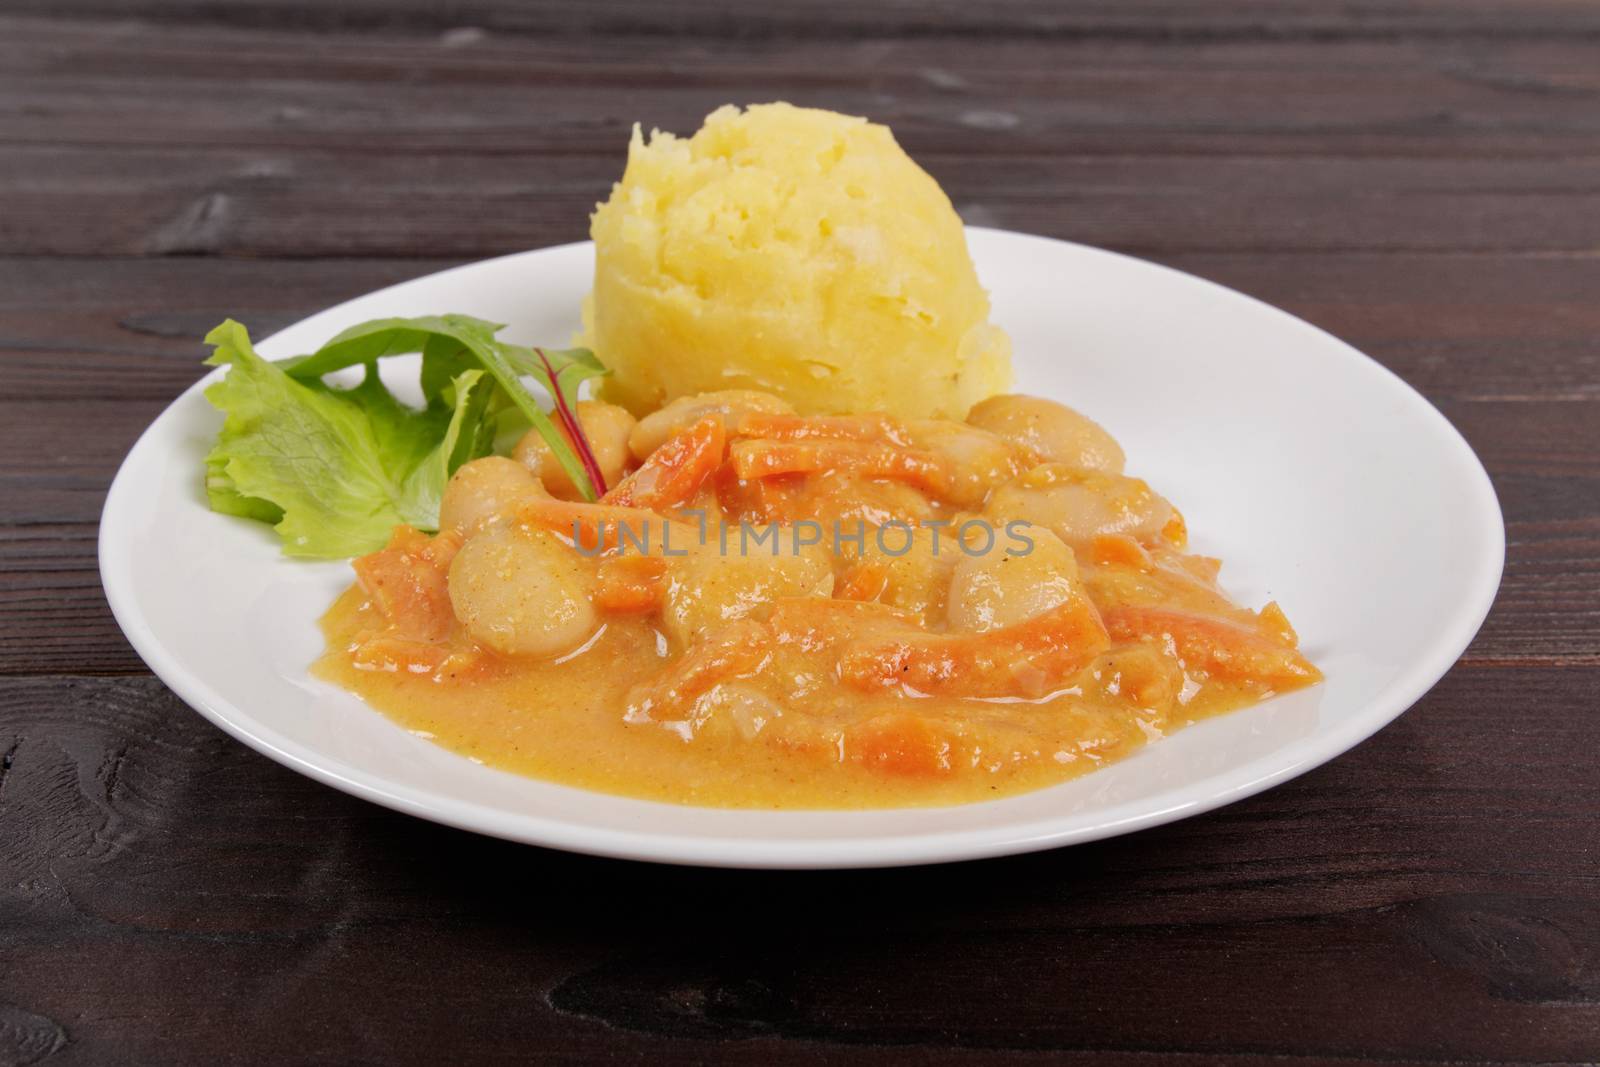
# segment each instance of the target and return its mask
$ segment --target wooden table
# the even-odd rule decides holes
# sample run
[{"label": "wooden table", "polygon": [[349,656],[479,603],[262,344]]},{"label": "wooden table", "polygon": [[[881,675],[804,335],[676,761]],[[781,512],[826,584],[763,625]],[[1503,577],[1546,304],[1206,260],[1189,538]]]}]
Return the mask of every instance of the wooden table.
[{"label": "wooden table", "polygon": [[[1014,4],[995,14],[956,0],[771,5],[389,0],[8,0],[0,16],[0,773],[0,1063],[417,1062],[618,1058],[783,1062],[868,1056],[920,1065],[1027,1052],[1097,1063],[1302,1060],[1583,1062],[1600,1055],[1600,157],[1600,3],[1572,0]],[[827,874],[704,872],[601,861],[494,842],[394,814],[315,784],[233,743],[169,695],[125,644],[102,599],[93,550],[104,489],[135,435],[200,371],[201,333],[228,314],[263,334],[336,301],[453,263],[584,237],[587,211],[617,175],[630,122],[687,131],[714,105],[782,97],[886,120],[972,222],[1073,238],[1155,259],[1258,295],[1351,340],[1424,392],[1467,436],[1491,471],[1508,519],[1509,557],[1500,601],[1463,661],[1404,718],[1344,758],[1253,800],[1163,829],[1051,854],[933,869]]]}]

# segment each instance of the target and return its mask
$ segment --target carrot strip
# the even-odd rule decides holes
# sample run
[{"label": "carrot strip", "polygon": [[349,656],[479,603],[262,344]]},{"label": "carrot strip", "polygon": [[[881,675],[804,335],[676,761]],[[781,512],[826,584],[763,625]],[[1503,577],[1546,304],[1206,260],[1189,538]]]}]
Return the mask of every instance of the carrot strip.
[{"label": "carrot strip", "polygon": [[721,466],[726,444],[726,438],[721,416],[709,416],[671,438],[652,453],[641,466],[602,498],[600,503],[621,506],[662,509],[679,506],[691,500],[710,476]]},{"label": "carrot strip", "polygon": [[675,721],[689,718],[699,697],[724,680],[757,672],[769,654],[772,634],[759,622],[747,619],[731,624],[691,647],[654,677],[634,687],[628,694],[626,721]]},{"label": "carrot strip", "polygon": [[604,560],[598,568],[598,580],[593,600],[596,607],[609,612],[621,614],[641,614],[653,611],[660,606],[665,594],[667,568],[665,560],[659,557],[626,555]]},{"label": "carrot strip", "polygon": [[848,758],[867,765],[870,769],[897,776],[926,778],[947,775],[953,770],[951,741],[920,715],[892,713],[872,718],[845,731],[844,748]]},{"label": "carrot strip", "polygon": [[448,634],[455,620],[449,597],[446,576],[449,565],[463,540],[453,531],[430,537],[407,525],[398,525],[392,532],[389,546],[351,562],[359,584],[397,633],[409,639],[428,641],[441,639]]},{"label": "carrot strip", "polygon": [[809,440],[783,442],[767,440],[743,439],[734,442],[729,451],[731,463],[739,478],[749,480],[782,475],[830,470],[846,470],[869,477],[905,481],[936,495],[943,496],[949,492],[954,479],[948,466],[931,453],[860,441]]},{"label": "carrot strip", "polygon": [[1123,606],[1110,609],[1104,615],[1107,631],[1116,641],[1145,641],[1170,646],[1188,669],[1204,671],[1215,677],[1270,686],[1275,689],[1296,688],[1320,680],[1322,674],[1294,648],[1284,646],[1280,637],[1223,619],[1160,608]]},{"label": "carrot strip", "polygon": [[686,548],[694,544],[699,532],[688,524],[674,523],[657,513],[646,509],[560,500],[553,498],[532,498],[518,507],[514,515],[519,523],[550,532],[590,554],[622,547],[634,550],[636,554],[654,555],[660,552],[669,524],[675,528],[671,534],[672,544]]},{"label": "carrot strip", "polygon": [[1062,683],[1110,646],[1106,630],[1092,602],[1076,593],[1057,607],[1012,626],[976,634],[929,634],[916,630],[857,640],[846,645],[837,661],[839,678],[852,687],[868,691],[905,685],[922,692],[961,696],[1008,695],[1040,696]]},{"label": "carrot strip", "polygon": [[751,412],[743,415],[735,425],[731,436],[789,442],[815,439],[868,442],[906,447],[912,443],[904,424],[887,415],[875,414],[832,416],[805,416],[760,412]]}]

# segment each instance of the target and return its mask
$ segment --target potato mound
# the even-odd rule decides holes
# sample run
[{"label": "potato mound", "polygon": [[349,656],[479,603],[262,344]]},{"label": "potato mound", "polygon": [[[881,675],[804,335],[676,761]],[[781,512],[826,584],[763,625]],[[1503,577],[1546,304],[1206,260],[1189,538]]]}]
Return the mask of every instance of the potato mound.
[{"label": "potato mound", "polygon": [[1009,340],[988,322],[989,305],[968,253],[961,222],[938,184],[906,155],[887,128],[853,116],[777,104],[718,108],[688,140],[656,131],[647,142],[634,127],[625,174],[591,219],[597,262],[593,293],[585,307],[586,342],[613,371],[602,390],[607,398],[641,413],[679,396],[725,388],[769,389],[808,413],[883,410],[906,416],[962,417],[973,403],[1006,388],[1011,382]]}]

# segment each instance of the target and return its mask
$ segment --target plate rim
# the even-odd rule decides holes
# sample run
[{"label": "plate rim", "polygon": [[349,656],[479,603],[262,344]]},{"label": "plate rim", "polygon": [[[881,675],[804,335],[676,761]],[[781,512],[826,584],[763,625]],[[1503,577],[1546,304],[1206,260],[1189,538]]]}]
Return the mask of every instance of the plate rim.
[{"label": "plate rim", "polygon": [[[403,813],[496,838],[595,856],[692,866],[777,869],[871,868],[954,862],[1031,852],[1098,840],[1191,817],[1242,800],[1309,771],[1351,750],[1405,713],[1453,667],[1481,627],[1497,595],[1505,567],[1504,513],[1484,464],[1459,430],[1422,394],[1386,366],[1327,331],[1265,301],[1206,278],[1131,255],[1041,235],[969,225],[967,234],[1063,246],[1074,254],[1115,257],[1198,284],[1220,299],[1244,302],[1332,345],[1342,358],[1379,373],[1417,415],[1442,430],[1468,464],[1488,539],[1473,571],[1470,592],[1429,655],[1413,661],[1365,710],[1294,745],[1273,749],[1232,770],[1233,783],[1207,789],[1205,795],[1151,809],[1148,795],[1108,807],[1092,825],[1061,828],[1071,815],[1034,818],[999,827],[898,833],[847,839],[769,837],[757,839],[591,826],[530,811],[511,814],[476,802],[432,797],[422,788],[350,767],[337,759],[306,752],[212,689],[167,649],[138,606],[128,575],[113,564],[112,549],[137,458],[153,446],[156,427],[223,373],[222,367],[207,373],[176,396],[140,434],[117,469],[101,510],[96,556],[103,588],[116,622],[140,658],[175,695],[223,732],[272,760],[325,785]],[[333,316],[353,303],[497,262],[591,245],[582,240],[489,257],[391,284],[319,310],[275,332],[260,345],[323,315]],[[635,798],[619,798],[656,809],[681,812],[681,805]],[[963,805],[906,809],[926,813],[959,810]],[[1311,750],[1286,761],[1285,749]],[[1265,764],[1271,767],[1251,777],[1246,773]],[[545,782],[583,794],[591,791]],[[485,773],[512,774],[485,766]]]}]

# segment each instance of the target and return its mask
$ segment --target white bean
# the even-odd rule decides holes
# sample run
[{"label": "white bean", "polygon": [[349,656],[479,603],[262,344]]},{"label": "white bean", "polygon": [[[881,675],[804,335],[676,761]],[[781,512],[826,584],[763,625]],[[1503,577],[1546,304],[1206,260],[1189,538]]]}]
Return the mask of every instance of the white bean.
[{"label": "white bean", "polygon": [[494,523],[468,539],[452,561],[448,576],[449,595],[456,615],[474,639],[500,653],[553,657],[576,648],[592,635],[598,624],[598,616],[588,597],[588,569],[582,558],[547,532]]},{"label": "white bean", "polygon": [[[607,487],[613,487],[622,479],[629,462],[628,440],[637,423],[627,410],[616,405],[581,400],[576,406],[576,417],[593,452]],[[523,436],[513,450],[513,458],[532,471],[552,495],[564,499],[576,499],[580,494],[540,432],[535,428]]]},{"label": "white bean", "polygon": [[931,452],[946,462],[954,477],[947,500],[959,507],[970,508],[980,507],[992,489],[1011,480],[1025,468],[1016,448],[1001,437],[986,430],[962,423],[944,420],[915,420],[906,425],[913,446]]},{"label": "white bean", "polygon": [[952,568],[962,555],[956,532],[947,526],[939,528],[916,526],[910,528],[909,540],[906,526],[890,525],[882,528],[880,544],[878,530],[870,527],[866,529],[861,560],[884,567],[887,580],[881,601],[895,608],[929,618],[936,618],[943,612]]},{"label": "white bean", "polygon": [[995,491],[986,508],[986,514],[997,526],[1018,518],[1049,529],[1069,544],[1083,544],[1106,534],[1126,534],[1145,542],[1154,541],[1174,515],[1172,506],[1141,480],[1120,475],[1074,468],[1061,464],[1045,464]]},{"label": "white bean", "polygon": [[681,648],[726,624],[746,617],[780,597],[817,595],[828,596],[832,591],[834,578],[828,553],[822,545],[797,545],[793,527],[777,530],[777,555],[772,554],[773,538],[767,537],[759,547],[752,542],[741,544],[739,530],[731,531],[726,554],[715,541],[674,562],[662,613],[663,628]]},{"label": "white bean", "polygon": [[508,515],[518,504],[530,498],[546,496],[541,485],[524,466],[505,457],[488,456],[463,464],[451,478],[442,495],[440,511],[440,528],[456,530],[468,535],[486,524]]},{"label": "white bean", "polygon": [[774,395],[762,391],[734,389],[709,392],[676,399],[638,422],[628,439],[628,445],[635,459],[641,462],[669,439],[709,415],[719,415],[730,421],[743,414],[793,414],[794,410],[790,404]]},{"label": "white bean", "polygon": [[1012,443],[1033,452],[1043,461],[1063,463],[1075,467],[1121,473],[1125,459],[1122,448],[1109,433],[1096,423],[1068,407],[1048,399],[1016,394],[992,397],[974,406],[966,418],[970,425],[987,430]]},{"label": "white bean", "polygon": [[1078,568],[1072,550],[1051,532],[1038,526],[1021,531],[1032,543],[1031,549],[1024,551],[1025,545],[1004,536],[996,537],[987,553],[964,557],[956,564],[951,581],[947,614],[950,626],[956,630],[982,632],[1016,624],[1064,603],[1078,588]]}]

